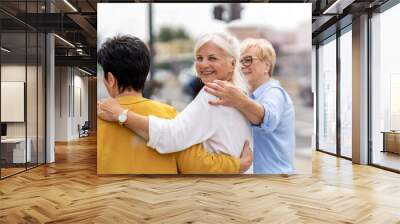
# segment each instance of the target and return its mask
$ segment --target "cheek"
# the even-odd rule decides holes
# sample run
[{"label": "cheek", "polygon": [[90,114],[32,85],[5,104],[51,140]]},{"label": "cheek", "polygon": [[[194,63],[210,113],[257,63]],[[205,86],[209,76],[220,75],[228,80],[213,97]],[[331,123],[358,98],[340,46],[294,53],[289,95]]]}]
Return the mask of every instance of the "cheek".
[{"label": "cheek", "polygon": [[215,65],[214,66],[215,70],[216,70],[218,75],[220,76],[224,76],[226,72],[226,69],[223,69],[227,67],[225,66],[227,65],[217,64]]},{"label": "cheek", "polygon": [[106,80],[104,78],[103,81],[104,86],[108,87],[108,84]]},{"label": "cheek", "polygon": [[261,66],[260,65],[256,66],[254,70],[256,71],[255,74],[257,76],[258,76],[264,73],[265,68],[263,67],[265,66]]},{"label": "cheek", "polygon": [[195,63],[195,69],[198,74],[199,74],[199,64],[197,63]]},{"label": "cheek", "polygon": [[195,70],[197,75],[201,75],[200,71],[203,69],[204,69],[204,64],[200,63],[195,63]]}]

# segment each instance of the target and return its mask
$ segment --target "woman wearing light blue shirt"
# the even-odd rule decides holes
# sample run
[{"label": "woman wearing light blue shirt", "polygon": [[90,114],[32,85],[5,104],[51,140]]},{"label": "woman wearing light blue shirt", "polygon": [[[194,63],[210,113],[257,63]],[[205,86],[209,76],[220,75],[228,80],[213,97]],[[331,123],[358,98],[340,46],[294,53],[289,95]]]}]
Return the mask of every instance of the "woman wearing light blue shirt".
[{"label": "woman wearing light blue shirt", "polygon": [[281,86],[277,80],[272,79],[276,58],[275,51],[270,42],[264,39],[245,39],[241,45],[240,56],[241,69],[248,82],[251,92],[250,96],[246,95],[238,88],[226,82],[217,80],[211,83],[206,84],[206,91],[218,97],[218,100],[208,102],[214,105],[222,105],[234,107],[240,111],[252,124],[254,140],[254,173],[267,174],[290,174],[294,172],[293,160],[295,145],[295,135],[294,126],[295,118],[293,104],[288,94]]}]

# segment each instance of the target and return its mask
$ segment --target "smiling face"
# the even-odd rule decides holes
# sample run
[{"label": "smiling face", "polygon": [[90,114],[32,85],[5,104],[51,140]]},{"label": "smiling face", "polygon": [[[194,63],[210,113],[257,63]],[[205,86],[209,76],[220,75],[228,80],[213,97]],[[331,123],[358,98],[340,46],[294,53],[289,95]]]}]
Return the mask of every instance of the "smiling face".
[{"label": "smiling face", "polygon": [[220,80],[231,81],[234,70],[235,62],[232,57],[228,56],[226,52],[215,44],[211,42],[207,42],[198,49],[195,56],[195,65],[198,76],[202,81],[204,83],[211,82],[215,80]]},{"label": "smiling face", "polygon": [[242,73],[243,73],[252,89],[256,89],[259,86],[270,79],[269,71],[271,66],[271,63],[266,60],[263,60],[258,57],[259,53],[258,51],[259,49],[255,47],[251,47],[241,52],[240,59],[241,63],[240,64]]}]

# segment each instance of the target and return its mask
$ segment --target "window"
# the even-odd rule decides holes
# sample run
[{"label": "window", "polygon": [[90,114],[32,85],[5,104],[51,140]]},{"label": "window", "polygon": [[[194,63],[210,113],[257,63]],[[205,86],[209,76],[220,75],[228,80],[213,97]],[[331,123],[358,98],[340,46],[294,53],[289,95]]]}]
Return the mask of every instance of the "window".
[{"label": "window", "polygon": [[318,147],[320,150],[332,153],[336,153],[336,41],[334,36],[330,41],[324,44],[319,46],[318,51],[318,114],[319,118],[318,127]]},{"label": "window", "polygon": [[351,26],[350,30],[341,35],[340,40],[340,119],[341,123],[340,128],[341,141],[340,151],[342,156],[350,158],[352,157],[352,37]]},{"label": "window", "polygon": [[[5,14],[0,13],[0,17],[5,18],[15,22],[12,26],[4,25],[0,32],[0,43],[1,49],[0,66],[1,96],[0,100],[1,104],[0,108],[1,114],[2,134],[2,138],[0,146],[0,179],[36,166],[45,163],[45,71],[44,67],[45,63],[45,35],[32,28],[30,28],[24,24]],[[18,5],[22,13],[26,12],[31,13],[39,12],[44,2],[37,1],[28,3],[20,2]]]},{"label": "window", "polygon": [[372,56],[371,91],[371,100],[370,98],[371,109],[370,114],[372,123],[371,127],[372,147],[372,162],[373,164],[397,170],[400,170],[400,102],[399,98],[400,94],[400,64],[398,60],[398,54],[400,51],[400,46],[398,42],[400,35],[397,28],[400,20],[400,5],[397,5],[379,14],[374,15],[371,20],[372,38]]}]

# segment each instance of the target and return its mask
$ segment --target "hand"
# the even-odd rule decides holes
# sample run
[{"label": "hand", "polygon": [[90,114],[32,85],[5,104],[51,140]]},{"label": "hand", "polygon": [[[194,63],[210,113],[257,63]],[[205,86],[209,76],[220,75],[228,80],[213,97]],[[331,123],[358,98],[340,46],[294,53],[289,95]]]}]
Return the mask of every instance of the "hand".
[{"label": "hand", "polygon": [[213,101],[209,101],[209,104],[214,105],[221,105],[233,107],[239,107],[241,102],[245,99],[246,99],[247,95],[240,89],[234,85],[225,81],[217,80],[214,81],[205,83],[206,87],[205,86],[205,91],[219,98],[218,100]]},{"label": "hand", "polygon": [[122,113],[123,109],[120,105],[116,99],[112,98],[106,98],[108,99],[104,99],[97,102],[97,113],[98,117],[102,119],[107,121],[114,122],[118,121],[118,115]]},{"label": "hand", "polygon": [[244,145],[243,150],[240,157],[240,173],[243,173],[249,169],[253,161],[253,153],[251,149],[250,150],[249,142],[250,141],[246,140]]}]

